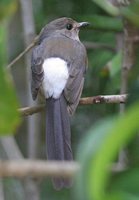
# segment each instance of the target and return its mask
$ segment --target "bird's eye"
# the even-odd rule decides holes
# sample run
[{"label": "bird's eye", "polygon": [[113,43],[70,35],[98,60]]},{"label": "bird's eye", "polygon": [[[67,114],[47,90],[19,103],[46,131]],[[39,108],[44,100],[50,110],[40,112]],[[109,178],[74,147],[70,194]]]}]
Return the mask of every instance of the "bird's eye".
[{"label": "bird's eye", "polygon": [[72,24],[67,24],[66,28],[69,30],[71,30],[73,28]]}]

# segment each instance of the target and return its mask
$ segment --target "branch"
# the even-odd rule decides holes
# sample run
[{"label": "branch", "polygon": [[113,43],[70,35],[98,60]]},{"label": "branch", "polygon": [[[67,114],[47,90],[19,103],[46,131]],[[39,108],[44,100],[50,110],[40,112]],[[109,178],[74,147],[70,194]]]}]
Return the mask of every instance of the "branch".
[{"label": "branch", "polygon": [[89,97],[81,98],[79,104],[82,105],[94,104],[98,104],[107,103],[107,104],[112,103],[125,103],[127,99],[127,94],[122,94],[124,95],[102,95],[91,97]]},{"label": "branch", "polygon": [[[36,178],[39,177],[61,177],[70,178],[74,177],[76,173],[80,170],[81,167],[80,164],[75,161],[54,161],[34,160],[24,159],[19,161],[19,160],[6,161],[1,160],[0,163],[0,178],[13,177],[19,178],[32,177]],[[109,169],[113,172],[117,172],[117,171],[121,172],[125,170],[126,168],[113,163],[113,164],[109,166]]]},{"label": "branch", "polygon": [[19,161],[15,160],[13,161],[0,161],[0,177],[16,177],[20,178],[29,177],[42,177],[47,176],[60,177],[58,176],[67,177],[73,177],[78,170],[80,169],[79,164],[73,161],[65,161],[61,162],[55,161],[45,161],[25,160],[21,160]]},{"label": "branch", "polygon": [[[108,103],[106,104],[113,103],[125,103],[127,99],[128,94],[124,94],[122,95],[102,95],[98,96],[90,97],[81,98],[79,104],[82,105],[88,105],[97,104]],[[40,105],[31,107],[26,107],[18,109],[18,110],[21,114],[22,116],[26,116],[34,114],[39,112],[43,110],[45,106],[44,104]]]},{"label": "branch", "polygon": [[41,105],[29,107],[19,108],[18,110],[22,116],[26,116],[34,114],[39,112],[43,110],[45,106],[45,104],[43,104]]}]

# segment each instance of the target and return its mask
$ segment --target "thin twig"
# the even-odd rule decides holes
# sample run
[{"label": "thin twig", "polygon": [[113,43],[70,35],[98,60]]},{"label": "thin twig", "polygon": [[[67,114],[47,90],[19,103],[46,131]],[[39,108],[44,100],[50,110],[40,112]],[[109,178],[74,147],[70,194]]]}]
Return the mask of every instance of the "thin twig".
[{"label": "thin twig", "polygon": [[79,103],[82,105],[93,104],[100,104],[105,103],[109,104],[110,103],[125,103],[127,98],[127,94],[122,94],[124,95],[102,95],[91,97],[89,97],[81,98]]},{"label": "thin twig", "polygon": [[[107,103],[107,104],[114,103],[125,103],[127,99],[128,94],[125,94],[121,95],[102,95],[98,96],[90,97],[81,98],[79,104],[82,105],[98,104]],[[26,107],[18,109],[18,110],[21,114],[22,116],[26,116],[34,114],[39,112],[43,110],[45,106],[44,104],[41,105],[29,107]]]},{"label": "thin twig", "polygon": [[18,61],[28,52],[35,46],[38,40],[39,35],[38,37],[37,35],[29,46],[27,46],[27,48],[16,57],[7,67],[7,69],[9,69]]}]

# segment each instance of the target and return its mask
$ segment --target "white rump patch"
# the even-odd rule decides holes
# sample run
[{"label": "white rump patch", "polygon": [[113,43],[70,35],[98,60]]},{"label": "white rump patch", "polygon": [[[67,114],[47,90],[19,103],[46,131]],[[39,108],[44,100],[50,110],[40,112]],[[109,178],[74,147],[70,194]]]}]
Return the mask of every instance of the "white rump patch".
[{"label": "white rump patch", "polygon": [[44,94],[46,98],[52,97],[56,99],[60,96],[66,84],[67,80],[69,76],[67,64],[64,60],[60,58],[56,58],[52,57],[45,60],[43,64],[44,75],[43,86]]}]

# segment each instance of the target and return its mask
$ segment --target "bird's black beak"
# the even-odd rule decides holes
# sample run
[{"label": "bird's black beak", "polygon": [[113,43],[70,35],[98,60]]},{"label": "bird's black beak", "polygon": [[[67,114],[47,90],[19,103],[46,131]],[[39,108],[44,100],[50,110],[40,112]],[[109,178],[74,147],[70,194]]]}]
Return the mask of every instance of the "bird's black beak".
[{"label": "bird's black beak", "polygon": [[78,27],[79,28],[84,27],[89,25],[91,23],[85,22],[79,22],[81,23],[77,23],[79,24]]}]

